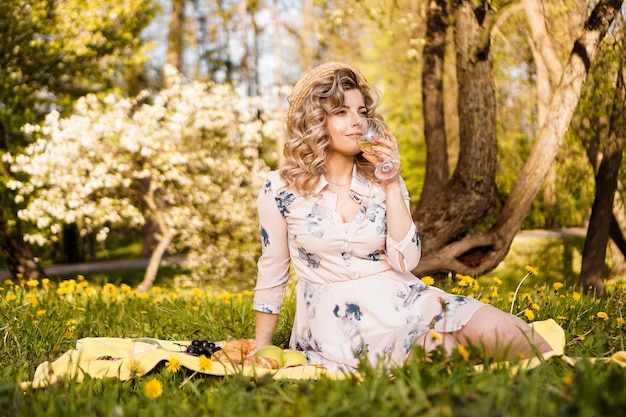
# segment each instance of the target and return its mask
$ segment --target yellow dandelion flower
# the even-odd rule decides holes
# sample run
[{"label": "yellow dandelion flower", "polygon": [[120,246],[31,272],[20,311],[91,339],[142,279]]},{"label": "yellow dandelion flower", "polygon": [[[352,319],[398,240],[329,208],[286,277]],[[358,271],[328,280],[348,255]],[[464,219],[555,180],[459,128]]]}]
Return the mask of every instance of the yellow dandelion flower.
[{"label": "yellow dandelion flower", "polygon": [[625,321],[622,317],[618,317],[616,320],[616,327],[618,328],[622,328],[624,326],[625,322]]},{"label": "yellow dandelion flower", "polygon": [[194,288],[192,291],[192,295],[195,297],[199,297],[204,295],[205,293],[204,291],[198,288]]},{"label": "yellow dandelion flower", "polygon": [[485,304],[490,304],[491,302],[491,300],[489,298],[483,297],[478,300]]},{"label": "yellow dandelion flower", "polygon": [[609,320],[609,317],[607,313],[605,312],[598,312],[597,315],[598,319],[601,319],[607,321]]},{"label": "yellow dandelion flower", "polygon": [[50,284],[50,280],[47,278],[43,278],[41,282],[42,283],[42,287],[47,288]]},{"label": "yellow dandelion flower", "polygon": [[97,292],[95,288],[90,287],[85,289],[85,295],[89,296],[93,296],[97,294]]},{"label": "yellow dandelion flower", "polygon": [[460,354],[463,358],[465,362],[468,362],[469,360],[469,352],[465,346],[461,345],[459,345],[458,348],[457,348]]},{"label": "yellow dandelion flower", "polygon": [[77,274],[77,280],[80,281],[85,281],[85,277],[84,276],[79,274],[78,276]]},{"label": "yellow dandelion flower", "polygon": [[37,298],[34,294],[30,294],[30,293],[26,295],[27,300],[29,301],[31,305],[36,306],[40,305],[39,304],[39,302]]},{"label": "yellow dandelion flower", "polygon": [[59,287],[56,292],[57,292],[57,295],[61,295],[60,296],[68,294],[71,292],[70,288],[69,288],[66,286],[61,286],[63,287]]},{"label": "yellow dandelion flower", "polygon": [[575,291],[574,291],[572,295],[572,297],[574,301],[578,301],[581,297],[581,294]]},{"label": "yellow dandelion flower", "polygon": [[199,365],[202,370],[206,371],[210,371],[212,368],[213,364],[212,360],[205,356],[206,355],[202,355],[200,356],[199,357]]},{"label": "yellow dandelion flower", "polygon": [[529,265],[527,265],[526,264],[525,269],[529,274],[536,276],[538,275],[538,270],[535,268]]},{"label": "yellow dandelion flower", "polygon": [[573,380],[572,374],[569,374],[562,377],[562,381],[565,386],[569,386],[572,384]]},{"label": "yellow dandelion flower", "polygon": [[523,353],[519,353],[518,355],[518,359],[520,360],[524,360],[526,357],[527,356]]},{"label": "yellow dandelion flower", "polygon": [[73,332],[67,331],[64,334],[64,338],[68,339],[72,339],[73,337]]},{"label": "yellow dandelion flower", "polygon": [[82,307],[76,307],[76,310],[80,312],[86,312],[86,308]]},{"label": "yellow dandelion flower", "polygon": [[434,285],[435,282],[433,278],[429,276],[424,276],[426,277],[421,278],[422,282],[426,285],[430,285],[428,286]]},{"label": "yellow dandelion flower", "polygon": [[45,315],[46,314],[46,310],[45,309],[41,309],[37,311],[36,315],[39,317],[41,317]]},{"label": "yellow dandelion flower", "polygon": [[10,302],[11,301],[13,301],[17,299],[17,296],[14,294],[7,294],[6,298],[5,299]]},{"label": "yellow dandelion flower", "polygon": [[496,277],[495,276],[493,280],[495,285],[502,285],[503,282],[500,278]]},{"label": "yellow dandelion flower", "polygon": [[132,374],[137,375],[142,375],[146,373],[145,368],[141,362],[134,359],[131,360],[126,363],[126,366]]},{"label": "yellow dandelion flower", "polygon": [[140,313],[142,315],[146,315],[149,313],[145,310],[141,310]]},{"label": "yellow dandelion flower", "polygon": [[535,317],[534,313],[531,310],[527,309],[524,311],[524,315],[529,321],[533,321]]},{"label": "yellow dandelion flower", "polygon": [[433,330],[432,329],[430,333],[433,340],[442,340],[442,335],[438,332]]},{"label": "yellow dandelion flower", "polygon": [[562,288],[564,284],[560,282],[556,282],[554,283],[553,284],[553,288],[556,292],[557,291],[561,288]]},{"label": "yellow dandelion flower", "polygon": [[39,285],[39,281],[35,279],[31,279],[26,282],[26,284],[27,286],[33,288],[37,287]]},{"label": "yellow dandelion flower", "polygon": [[163,393],[163,387],[161,382],[157,378],[153,378],[146,383],[144,387],[144,393],[147,398],[154,399],[160,397]]},{"label": "yellow dandelion flower", "polygon": [[531,306],[532,309],[536,311],[539,311],[540,310],[540,306],[536,303],[532,303]]},{"label": "yellow dandelion flower", "polygon": [[114,296],[116,293],[116,287],[113,285],[115,284],[107,283],[103,286],[102,291],[103,295],[112,296]]},{"label": "yellow dandelion flower", "polygon": [[127,284],[123,283],[120,286],[121,291],[127,293],[131,292],[132,291],[132,287]]},{"label": "yellow dandelion flower", "polygon": [[495,286],[493,286],[491,290],[490,296],[493,298],[497,298],[499,295],[499,287]]},{"label": "yellow dandelion flower", "polygon": [[181,363],[179,359],[178,358],[174,356],[170,356],[165,364],[166,367],[170,372],[175,373],[179,371],[181,367]]},{"label": "yellow dandelion flower", "polygon": [[558,315],[556,318],[557,320],[562,321],[566,321],[567,319],[567,317],[566,316]]},{"label": "yellow dandelion flower", "polygon": [[13,281],[10,279],[5,279],[4,284],[7,286],[13,286],[15,285]]}]

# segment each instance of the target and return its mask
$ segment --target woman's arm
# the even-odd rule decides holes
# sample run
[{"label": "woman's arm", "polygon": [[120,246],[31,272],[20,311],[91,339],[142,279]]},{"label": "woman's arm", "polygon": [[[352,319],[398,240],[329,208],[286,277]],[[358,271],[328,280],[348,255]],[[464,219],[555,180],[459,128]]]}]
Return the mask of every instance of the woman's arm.
[{"label": "woman's arm", "polygon": [[267,313],[256,311],[256,325],[255,338],[258,348],[272,344],[273,338],[277,324],[278,314]]}]

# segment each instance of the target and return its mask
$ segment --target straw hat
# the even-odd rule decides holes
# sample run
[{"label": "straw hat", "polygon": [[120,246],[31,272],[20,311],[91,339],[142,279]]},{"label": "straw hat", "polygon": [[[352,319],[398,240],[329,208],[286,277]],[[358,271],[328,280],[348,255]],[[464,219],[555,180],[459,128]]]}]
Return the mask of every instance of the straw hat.
[{"label": "straw hat", "polygon": [[313,87],[313,84],[318,80],[330,77],[339,69],[348,69],[354,72],[358,79],[359,84],[366,84],[367,81],[361,72],[350,64],[339,62],[329,62],[318,66],[313,69],[297,82],[293,89],[291,94],[288,98],[289,104],[287,115],[287,121],[290,120],[294,110],[301,106],[303,101],[310,93]]}]

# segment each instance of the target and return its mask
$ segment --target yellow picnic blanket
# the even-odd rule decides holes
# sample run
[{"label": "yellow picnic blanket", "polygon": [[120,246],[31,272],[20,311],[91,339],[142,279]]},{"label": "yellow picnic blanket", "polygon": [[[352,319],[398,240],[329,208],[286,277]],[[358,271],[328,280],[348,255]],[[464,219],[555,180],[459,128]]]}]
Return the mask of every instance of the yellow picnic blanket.
[{"label": "yellow picnic blanket", "polygon": [[[177,359],[181,366],[199,373],[220,376],[240,374],[249,377],[257,377],[269,375],[276,379],[291,379],[302,380],[315,379],[323,376],[333,379],[343,379],[352,374],[330,371],[320,366],[306,365],[269,369],[245,365],[202,360],[198,357],[185,353],[190,341],[170,341],[147,338],[132,339],[124,338],[96,337],[77,340],[76,349],[70,350],[54,361],[45,361],[37,367],[32,381],[22,382],[22,388],[41,387],[65,377],[75,377],[79,383],[88,375],[93,378],[113,377],[124,380],[145,375],[161,362]],[[565,337],[563,330],[553,319],[531,323],[532,327],[546,339],[554,349],[541,357],[531,358],[517,362],[512,368],[513,373],[523,369],[530,369],[552,357],[561,357],[572,365],[577,360],[564,355]],[[626,352],[618,352],[610,357],[601,359],[614,361],[626,367]],[[479,364],[476,369],[482,370]]]}]

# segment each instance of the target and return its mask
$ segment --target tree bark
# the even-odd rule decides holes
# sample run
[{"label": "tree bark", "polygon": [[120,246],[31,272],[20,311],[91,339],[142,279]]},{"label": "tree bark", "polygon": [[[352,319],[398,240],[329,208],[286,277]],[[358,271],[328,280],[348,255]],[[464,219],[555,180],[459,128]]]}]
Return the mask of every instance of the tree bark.
[{"label": "tree bark", "polygon": [[150,257],[148,266],[142,282],[138,286],[137,291],[144,292],[151,288],[156,278],[159,266],[170,244],[178,232],[173,229],[169,228],[161,211],[158,203],[155,199],[155,188],[151,183],[146,193],[143,197],[145,203],[151,212],[151,217],[155,222],[159,229],[160,233],[160,237],[156,246]]},{"label": "tree bark", "polygon": [[163,73],[163,86],[166,88],[172,85],[171,74],[167,67],[175,69],[179,72],[182,72],[182,53],[184,45],[184,12],[186,0],[172,0],[172,6],[167,43],[167,50]]},{"label": "tree bark", "polygon": [[[24,241],[23,236],[19,227],[19,219],[9,222],[7,218],[9,210],[13,205],[13,201],[8,201],[14,198],[9,189],[6,188],[0,192],[0,244],[5,261],[9,270],[14,278],[39,279],[45,277],[45,272],[39,261],[35,256],[30,246]],[[0,155],[8,151],[8,145],[4,125],[0,121]],[[6,176],[10,176],[10,171],[6,164],[0,164],[0,173]]]},{"label": "tree bark", "polygon": [[[481,8],[473,9],[469,1],[463,1],[455,5],[454,13],[455,25],[455,40],[457,52],[458,102],[460,146],[457,166],[452,176],[444,187],[439,187],[437,194],[421,203],[414,212],[413,216],[423,236],[423,249],[424,257],[434,256],[440,249],[464,236],[483,220],[486,214],[495,205],[495,172],[497,155],[496,140],[496,108],[495,87],[493,83],[491,58],[489,51],[489,34],[491,18],[487,3]],[[447,271],[450,265],[446,262],[437,266],[438,271],[428,271],[434,273]],[[473,254],[467,253],[463,260],[470,266],[474,264]]]},{"label": "tree bark", "polygon": [[[424,131],[427,153],[424,184],[418,204],[430,200],[445,186],[449,178],[447,143],[444,112],[444,93],[443,88],[444,60],[446,45],[446,37],[448,26],[447,19],[448,15],[447,6],[447,0],[431,0],[429,4],[427,16],[426,42],[423,53],[422,88],[422,94],[424,125]],[[420,211],[419,207],[415,210]]]},{"label": "tree bark", "polygon": [[616,222],[612,213],[614,198],[618,180],[619,170],[621,166],[623,146],[623,138],[626,133],[626,119],[624,115],[626,108],[626,53],[623,52],[621,58],[612,110],[608,140],[600,144],[602,157],[596,173],[596,191],[591,213],[587,235],[583,249],[580,279],[580,283],[583,289],[600,296],[605,295],[603,275],[605,264],[607,247],[612,221]]},{"label": "tree bark", "polygon": [[[583,33],[575,43],[558,86],[553,94],[546,121],[541,127],[530,154],[495,224],[485,233],[472,232],[463,237],[460,233],[471,231],[470,227],[477,223],[470,214],[479,210],[481,218],[493,206],[484,187],[491,179],[490,174],[495,164],[495,156],[488,160],[481,158],[481,154],[490,155],[488,147],[495,146],[495,141],[491,142],[484,140],[487,135],[483,129],[491,129],[493,125],[489,115],[495,109],[473,108],[466,114],[460,101],[461,131],[461,151],[469,146],[477,148],[462,153],[456,170],[445,191],[446,199],[440,194],[423,206],[433,210],[434,214],[420,210],[415,217],[424,241],[424,256],[420,264],[413,272],[418,275],[433,274],[444,271],[456,271],[464,274],[477,275],[490,271],[502,261],[508,252],[512,241],[519,229],[544,181],[560,147],[578,102],[589,67],[594,58],[599,44],[623,4],[620,0],[601,0],[595,7],[586,22]],[[467,3],[460,3],[455,14],[457,22],[457,36],[456,45],[459,58],[473,68],[474,83],[491,83],[490,65],[485,66],[484,54],[490,55],[488,48],[477,50],[471,61],[462,59],[464,52],[470,49],[464,41],[470,38],[470,34],[465,38],[458,33],[459,24],[472,15],[479,15],[487,10],[475,10]],[[468,74],[459,73],[459,100],[464,99],[476,91],[462,89]],[[477,171],[468,156],[472,156],[489,167],[483,167],[484,178],[476,177]],[[472,127],[473,121],[476,125],[472,130],[484,142],[473,143],[464,139]],[[489,201],[490,207],[475,203]],[[453,227],[453,223],[461,223],[466,226]],[[487,74],[480,73],[479,68],[487,69]],[[436,206],[449,204],[448,208]],[[477,37],[476,31],[468,31]],[[463,184],[462,179],[472,182]]]}]

